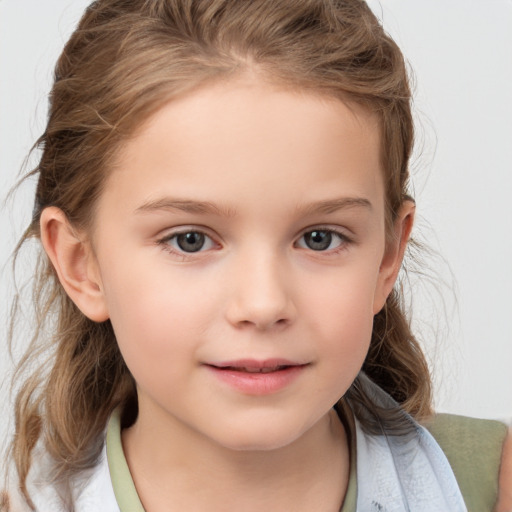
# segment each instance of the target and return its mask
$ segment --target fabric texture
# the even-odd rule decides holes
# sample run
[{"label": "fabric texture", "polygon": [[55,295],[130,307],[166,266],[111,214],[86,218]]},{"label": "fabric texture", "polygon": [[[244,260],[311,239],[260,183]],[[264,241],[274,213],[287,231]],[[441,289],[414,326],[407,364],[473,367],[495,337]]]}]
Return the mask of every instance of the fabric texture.
[{"label": "fabric texture", "polygon": [[[27,481],[28,491],[37,512],[120,512],[113,490],[107,459],[106,449],[105,445],[95,467],[80,474],[59,485],[52,484],[52,463],[47,454],[37,451],[32,460],[36,461],[29,473]],[[15,490],[9,492],[10,506],[10,512],[30,512],[30,508],[22,499],[19,493]]]},{"label": "fabric texture", "polygon": [[118,504],[122,512],[145,512],[138,495],[123,451],[121,439],[121,412],[118,408],[112,415],[107,430],[106,444],[107,456],[111,480],[113,484],[113,491]]},{"label": "fabric texture", "polygon": [[452,470],[442,450],[429,433],[421,427],[417,428],[416,434],[405,441],[399,436],[376,436],[366,434],[357,422],[357,475],[358,489],[357,512],[383,511],[390,512],[430,512],[435,511],[466,512],[467,508]]},{"label": "fabric texture", "polygon": [[363,395],[371,399],[372,406],[368,407],[366,403],[357,403],[356,398],[348,399],[349,405],[357,410],[356,418],[365,420],[363,429],[361,421],[355,420],[357,461],[357,512],[431,512],[436,511],[467,512],[466,506],[453,471],[445,455],[430,433],[409,415],[385,392],[361,372],[356,383]]},{"label": "fabric texture", "polygon": [[491,511],[497,499],[499,471],[503,445],[508,430],[505,424],[498,421],[477,419],[447,414],[439,414],[426,426],[433,435],[443,450],[452,467],[465,500],[469,512]]},{"label": "fabric texture", "polygon": [[[427,425],[428,430],[418,424],[403,412],[404,428],[399,435],[388,435],[384,421],[378,421],[381,433],[365,431],[352,412],[354,404],[346,403],[338,412],[346,428],[350,445],[350,476],[346,496],[340,512],[437,512],[441,511],[460,512],[467,510],[471,512],[491,511],[496,500],[501,451],[507,428],[500,422],[449,415],[438,415]],[[29,473],[28,488],[38,512],[144,512],[123,452],[121,440],[121,411],[116,410],[111,417],[106,434],[106,443],[96,466],[71,479],[66,485],[54,486],[51,482],[51,463],[48,456],[39,450],[33,455],[36,463]],[[11,496],[11,512],[24,512],[29,510],[19,497]],[[371,390],[386,408],[392,403],[387,395],[380,388]]]}]

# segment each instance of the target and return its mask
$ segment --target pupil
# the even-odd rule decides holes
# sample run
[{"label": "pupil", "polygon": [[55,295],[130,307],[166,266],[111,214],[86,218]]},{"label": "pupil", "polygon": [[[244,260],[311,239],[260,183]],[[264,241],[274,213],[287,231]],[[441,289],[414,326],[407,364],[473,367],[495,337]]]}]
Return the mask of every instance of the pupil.
[{"label": "pupil", "polygon": [[186,233],[180,234],[177,237],[177,243],[180,248],[181,249],[186,252],[197,252],[203,247],[205,238],[204,234],[196,232],[190,232]]},{"label": "pupil", "polygon": [[328,231],[313,231],[305,235],[305,240],[306,244],[310,249],[318,251],[326,250],[330,246],[332,239],[332,234]]}]

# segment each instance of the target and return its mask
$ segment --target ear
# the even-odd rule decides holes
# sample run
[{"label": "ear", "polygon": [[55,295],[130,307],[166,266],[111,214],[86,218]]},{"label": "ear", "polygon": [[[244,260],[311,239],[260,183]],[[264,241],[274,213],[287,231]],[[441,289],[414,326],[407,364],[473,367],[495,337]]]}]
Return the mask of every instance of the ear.
[{"label": "ear", "polygon": [[109,317],[102,289],[98,265],[90,244],[85,237],[81,238],[70,223],[63,211],[55,207],[47,207],[42,211],[40,220],[41,240],[44,248],[54,267],[61,284],[70,298],[87,317],[96,322],[106,321]]},{"label": "ear", "polygon": [[386,242],[386,247],[382,261],[379,270],[378,282],[376,288],[374,300],[374,316],[383,308],[388,297],[392,290],[397,278],[414,222],[415,204],[412,200],[406,200],[402,205],[393,226],[392,238]]}]

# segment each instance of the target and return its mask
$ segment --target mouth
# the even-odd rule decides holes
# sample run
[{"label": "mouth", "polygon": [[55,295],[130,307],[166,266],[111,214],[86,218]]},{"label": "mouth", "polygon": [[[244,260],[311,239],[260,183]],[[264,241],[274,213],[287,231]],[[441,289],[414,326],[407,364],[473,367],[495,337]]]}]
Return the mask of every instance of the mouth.
[{"label": "mouth", "polygon": [[207,365],[219,370],[234,371],[254,374],[261,373],[271,373],[286,370],[290,368],[306,366],[306,364],[284,360],[265,360],[261,361],[255,360],[239,360],[237,361],[233,361],[207,364]]},{"label": "mouth", "polygon": [[236,371],[241,372],[254,374],[259,373],[271,373],[279,371],[284,370],[295,365],[279,365],[274,367],[264,367],[260,368],[256,367],[249,367],[227,366],[223,367],[213,366],[222,370]]},{"label": "mouth", "polygon": [[205,365],[218,378],[223,382],[233,388],[245,394],[256,395],[264,395],[274,393],[289,386],[303,371],[310,364],[285,360],[242,360],[210,363]]}]

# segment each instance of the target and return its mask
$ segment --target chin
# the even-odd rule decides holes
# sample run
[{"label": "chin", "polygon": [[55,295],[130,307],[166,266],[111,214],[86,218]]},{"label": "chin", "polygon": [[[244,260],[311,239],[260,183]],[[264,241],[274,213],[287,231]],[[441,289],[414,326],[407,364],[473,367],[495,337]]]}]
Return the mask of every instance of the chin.
[{"label": "chin", "polygon": [[224,435],[222,440],[217,441],[226,448],[235,451],[258,451],[262,452],[276,450],[283,448],[295,442],[303,433],[302,431],[292,430],[289,425],[280,428],[279,426],[274,423],[264,425],[260,424],[259,428],[241,429],[227,429],[227,435]]}]

